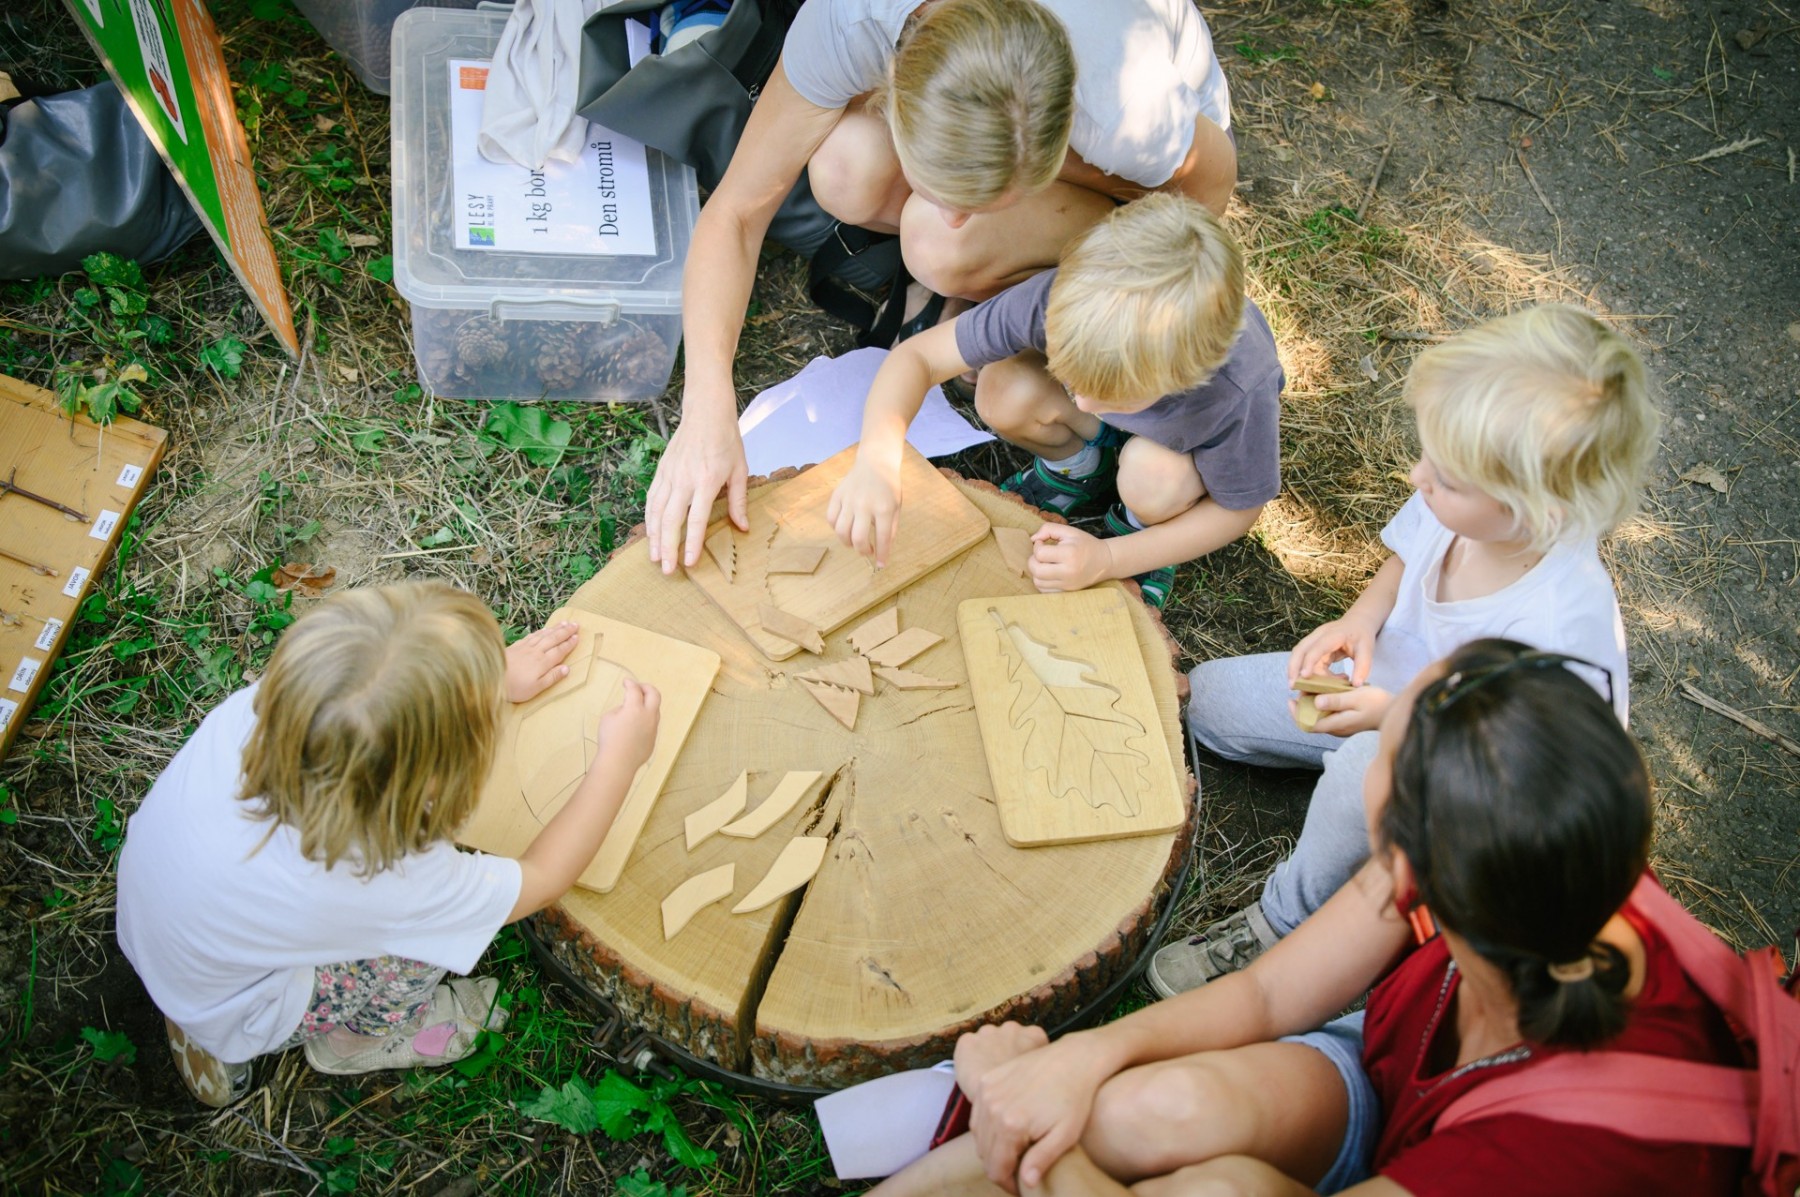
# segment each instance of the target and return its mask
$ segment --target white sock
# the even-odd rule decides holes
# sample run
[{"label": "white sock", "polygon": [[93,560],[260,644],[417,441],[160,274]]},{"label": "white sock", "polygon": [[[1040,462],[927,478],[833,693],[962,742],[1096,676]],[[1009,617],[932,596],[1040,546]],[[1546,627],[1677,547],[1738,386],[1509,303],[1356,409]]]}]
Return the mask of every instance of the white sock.
[{"label": "white sock", "polygon": [[1100,467],[1101,455],[1099,447],[1092,444],[1085,444],[1075,453],[1062,459],[1054,460],[1044,459],[1044,466],[1051,471],[1072,478],[1084,478],[1094,473]]},{"label": "white sock", "polygon": [[1141,518],[1127,507],[1124,510],[1127,522],[1136,530],[1144,530],[1147,526]]}]

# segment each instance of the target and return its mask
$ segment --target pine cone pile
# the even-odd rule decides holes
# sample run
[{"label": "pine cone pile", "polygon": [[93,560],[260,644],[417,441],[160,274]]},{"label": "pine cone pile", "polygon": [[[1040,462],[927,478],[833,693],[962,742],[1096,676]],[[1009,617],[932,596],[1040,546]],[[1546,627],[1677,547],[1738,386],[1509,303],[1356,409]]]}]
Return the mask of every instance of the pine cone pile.
[{"label": "pine cone pile", "polygon": [[575,388],[589,372],[589,350],[594,326],[588,323],[556,321],[547,321],[536,324],[534,367],[541,382],[548,391],[565,391]]}]

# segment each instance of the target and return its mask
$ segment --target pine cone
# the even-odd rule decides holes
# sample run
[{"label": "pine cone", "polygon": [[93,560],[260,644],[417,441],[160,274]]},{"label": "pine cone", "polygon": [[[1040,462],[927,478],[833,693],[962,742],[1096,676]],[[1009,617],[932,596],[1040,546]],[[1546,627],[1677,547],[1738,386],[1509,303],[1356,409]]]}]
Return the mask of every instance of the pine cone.
[{"label": "pine cone", "polygon": [[667,373],[667,347],[659,337],[634,325],[622,323],[598,341],[591,350],[590,363],[604,386],[634,388],[657,385]]},{"label": "pine cone", "polygon": [[467,377],[498,364],[508,356],[509,348],[503,324],[485,316],[476,316],[465,321],[457,331],[455,337],[456,372],[460,376]]},{"label": "pine cone", "polygon": [[552,321],[538,324],[535,335],[535,368],[542,384],[550,391],[567,391],[577,386],[587,373],[587,344],[593,328],[591,324],[578,322]]}]

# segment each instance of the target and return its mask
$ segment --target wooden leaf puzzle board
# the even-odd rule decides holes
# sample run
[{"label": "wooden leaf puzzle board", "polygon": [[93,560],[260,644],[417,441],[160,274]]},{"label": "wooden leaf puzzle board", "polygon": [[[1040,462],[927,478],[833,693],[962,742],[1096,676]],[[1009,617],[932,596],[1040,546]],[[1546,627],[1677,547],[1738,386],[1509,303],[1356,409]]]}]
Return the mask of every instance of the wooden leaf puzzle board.
[{"label": "wooden leaf puzzle board", "polygon": [[1156,703],[1124,594],[1114,587],[1077,592],[966,600],[957,610],[961,641],[1003,832],[1015,846],[1063,844],[1165,832],[1179,826],[1187,816],[1184,789],[1161,742]]},{"label": "wooden leaf puzzle board", "polygon": [[[52,392],[0,375],[0,482],[8,482],[83,513],[81,520],[17,494],[0,494],[0,593],[0,757],[9,749],[48,676],[95,578],[119,542],[128,517],[149,484],[166,445],[165,431],[122,416],[103,429],[85,419],[64,416]],[[42,574],[14,557],[54,572]]]},{"label": "wooden leaf puzzle board", "polygon": [[549,624],[571,619],[581,626],[581,636],[569,658],[570,674],[528,703],[508,707],[494,764],[475,813],[457,838],[469,847],[517,857],[570,798],[595,757],[600,717],[619,704],[627,676],[656,686],[662,695],[661,718],[652,755],[635,779],[596,857],[583,872],[577,884],[604,894],[615,885],[695,721],[721,662],[710,650],[579,609],[563,608],[551,616]]},{"label": "wooden leaf puzzle board", "polygon": [[[800,652],[800,646],[764,629],[757,610],[764,603],[801,619],[826,634],[907,587],[987,535],[990,520],[910,444],[903,455],[901,478],[904,504],[897,537],[886,567],[880,570],[837,537],[824,515],[831,494],[855,461],[855,446],[791,479],[753,492],[748,505],[749,533],[740,533],[724,518],[709,527],[708,543],[720,547],[729,540],[735,563],[729,580],[708,550],[687,574],[770,660],[783,661]],[[809,573],[770,573],[772,555],[786,562],[790,550],[825,548],[817,568]]]}]

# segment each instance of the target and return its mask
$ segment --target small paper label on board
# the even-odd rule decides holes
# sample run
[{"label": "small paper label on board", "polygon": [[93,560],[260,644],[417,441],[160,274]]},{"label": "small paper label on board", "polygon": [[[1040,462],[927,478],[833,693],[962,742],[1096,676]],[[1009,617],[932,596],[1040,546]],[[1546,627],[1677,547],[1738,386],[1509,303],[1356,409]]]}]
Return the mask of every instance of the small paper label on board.
[{"label": "small paper label on board", "polygon": [[63,626],[63,621],[56,619],[46,619],[42,629],[34,642],[34,647],[41,651],[50,651]]},{"label": "small paper label on board", "polygon": [[9,680],[8,689],[20,692],[27,691],[40,669],[43,663],[39,658],[23,657]]},{"label": "small paper label on board", "polygon": [[90,574],[89,570],[83,567],[75,567],[70,572],[67,581],[62,589],[62,594],[69,597],[78,597]]},{"label": "small paper label on board", "polygon": [[0,698],[0,731],[6,729],[19,708],[17,703],[8,699]]},{"label": "small paper label on board", "polygon": [[127,464],[122,468],[115,485],[120,488],[127,488],[134,487],[143,475],[143,468],[137,465]]},{"label": "small paper label on board", "polygon": [[120,513],[109,510],[102,510],[90,530],[89,534],[90,538],[105,540],[109,538],[117,526],[120,518]]}]

